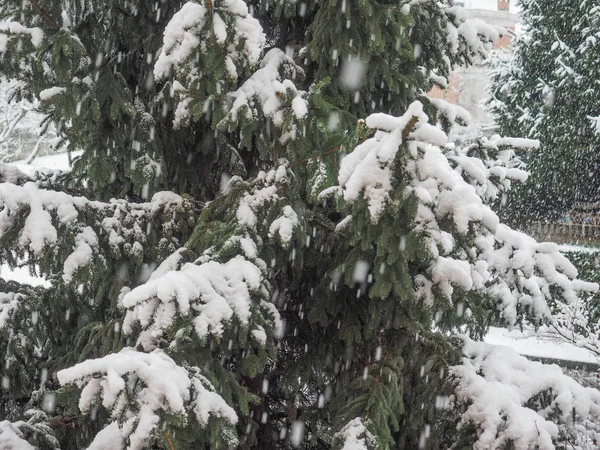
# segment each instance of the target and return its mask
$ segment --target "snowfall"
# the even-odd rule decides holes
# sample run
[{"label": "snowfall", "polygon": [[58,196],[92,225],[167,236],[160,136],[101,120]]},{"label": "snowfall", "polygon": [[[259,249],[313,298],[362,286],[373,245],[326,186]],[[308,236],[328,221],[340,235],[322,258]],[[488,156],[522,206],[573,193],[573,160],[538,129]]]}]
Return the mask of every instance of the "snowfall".
[{"label": "snowfall", "polygon": [[[510,347],[522,355],[530,358],[545,360],[549,362],[568,361],[577,363],[594,364],[600,365],[600,358],[588,350],[558,339],[554,336],[547,335],[530,331],[521,331],[517,329],[510,330],[492,327],[485,338],[485,342],[495,345]],[[23,172],[31,175],[35,172],[41,170],[70,170],[70,158],[67,152],[55,155],[38,157],[28,164],[24,161],[19,161],[11,163]],[[28,267],[19,268],[11,271],[7,266],[3,265],[0,269],[1,276],[7,280],[12,280],[37,286],[48,284],[46,280],[31,274]],[[600,252],[600,248],[579,247],[568,245],[560,246],[561,251],[575,251]],[[72,154],[72,158],[78,154]]]}]

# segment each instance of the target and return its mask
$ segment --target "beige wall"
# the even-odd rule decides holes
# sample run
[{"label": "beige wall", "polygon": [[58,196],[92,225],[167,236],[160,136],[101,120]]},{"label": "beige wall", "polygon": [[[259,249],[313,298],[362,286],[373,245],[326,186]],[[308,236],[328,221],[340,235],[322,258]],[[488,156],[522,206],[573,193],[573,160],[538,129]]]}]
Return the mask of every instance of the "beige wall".
[{"label": "beige wall", "polygon": [[[463,107],[471,114],[474,121],[483,124],[491,124],[493,121],[490,115],[486,112],[484,104],[487,98],[487,90],[490,82],[489,73],[489,65],[483,60],[473,66],[456,70],[450,76],[448,80],[448,86],[445,90],[435,86],[427,95],[432,98],[440,98]],[[471,16],[480,18],[492,24],[504,27],[508,32],[492,45],[495,51],[508,51],[516,24],[516,16],[507,12],[501,11],[468,10]]]}]

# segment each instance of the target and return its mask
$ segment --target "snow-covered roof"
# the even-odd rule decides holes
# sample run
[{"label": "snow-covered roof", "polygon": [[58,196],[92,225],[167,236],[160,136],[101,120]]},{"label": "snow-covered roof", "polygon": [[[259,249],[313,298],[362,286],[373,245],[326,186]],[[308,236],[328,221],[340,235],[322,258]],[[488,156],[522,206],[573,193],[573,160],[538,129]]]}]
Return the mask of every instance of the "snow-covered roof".
[{"label": "snow-covered roof", "polygon": [[532,357],[537,359],[561,361],[569,361],[595,365],[600,365],[600,358],[590,351],[564,341],[560,341],[555,337],[548,337],[541,333],[523,332],[516,330],[509,331],[505,329],[492,327],[485,338],[485,342],[494,345],[499,345],[509,347],[513,349],[523,356]]},{"label": "snow-covered roof", "polygon": [[[498,11],[498,0],[463,0],[464,7],[470,9],[477,9],[493,11]],[[515,13],[518,11],[518,6],[516,0],[511,0],[510,5],[510,12]]]}]

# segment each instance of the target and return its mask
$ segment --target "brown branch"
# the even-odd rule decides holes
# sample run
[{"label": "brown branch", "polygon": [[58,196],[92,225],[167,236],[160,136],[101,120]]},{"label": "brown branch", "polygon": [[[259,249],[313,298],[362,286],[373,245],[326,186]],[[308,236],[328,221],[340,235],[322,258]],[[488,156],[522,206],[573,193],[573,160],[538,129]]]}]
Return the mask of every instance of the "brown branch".
[{"label": "brown branch", "polygon": [[403,141],[406,141],[409,135],[413,130],[414,132],[414,128],[417,124],[419,120],[418,116],[413,116],[410,120],[406,127],[404,129],[402,133],[402,137]]},{"label": "brown branch", "polygon": [[190,91],[179,91],[181,92],[185,95],[186,95],[193,98],[201,100],[210,100],[217,101],[226,100],[231,97],[226,95],[220,96],[212,96],[204,97],[200,95],[194,93]]},{"label": "brown branch", "polygon": [[298,165],[306,163],[311,161],[320,157],[323,157],[338,151],[343,147],[341,145],[329,150],[322,154],[315,155],[309,158],[304,159],[293,162],[289,167],[292,168]]},{"label": "brown branch", "polygon": [[58,428],[62,429],[67,428],[72,428],[76,425],[74,423],[77,418],[77,416],[73,416],[75,417],[56,418],[51,420],[48,425],[52,428]]},{"label": "brown branch", "polygon": [[169,445],[171,450],[175,450],[175,448],[171,441],[169,436],[166,431],[162,433],[165,437]]},{"label": "brown branch", "polygon": [[56,30],[60,30],[60,28],[56,22],[52,19],[46,11],[42,8],[33,0],[29,0],[29,1],[33,8],[53,26]]}]

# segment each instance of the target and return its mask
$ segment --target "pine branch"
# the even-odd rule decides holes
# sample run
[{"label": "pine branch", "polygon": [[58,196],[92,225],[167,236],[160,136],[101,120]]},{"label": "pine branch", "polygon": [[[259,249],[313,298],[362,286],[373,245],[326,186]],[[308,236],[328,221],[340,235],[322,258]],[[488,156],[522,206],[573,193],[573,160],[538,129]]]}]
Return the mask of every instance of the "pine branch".
[{"label": "pine branch", "polygon": [[58,31],[60,28],[56,22],[52,19],[48,13],[33,0],[29,0],[30,3],[35,10],[51,25]]}]

